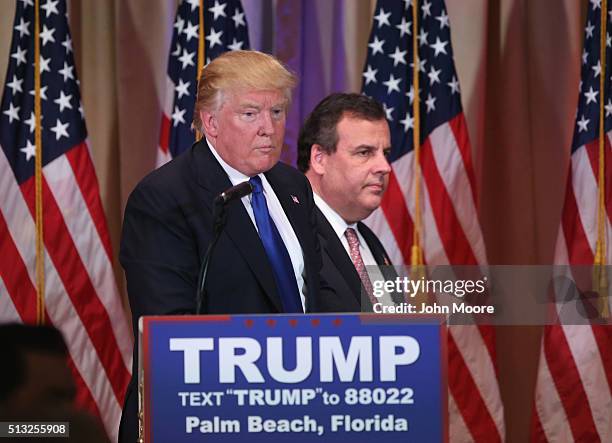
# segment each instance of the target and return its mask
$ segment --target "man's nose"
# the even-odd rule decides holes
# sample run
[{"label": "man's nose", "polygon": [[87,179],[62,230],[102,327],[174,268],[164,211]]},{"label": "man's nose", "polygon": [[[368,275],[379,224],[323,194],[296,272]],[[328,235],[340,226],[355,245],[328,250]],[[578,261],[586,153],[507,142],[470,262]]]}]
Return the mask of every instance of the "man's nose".
[{"label": "man's nose", "polygon": [[391,167],[387,158],[383,151],[380,151],[376,158],[375,171],[377,173],[379,173],[385,175],[390,173],[391,171]]},{"label": "man's nose", "polygon": [[270,136],[274,134],[275,130],[272,115],[268,112],[262,112],[261,114],[259,133],[260,136]]}]

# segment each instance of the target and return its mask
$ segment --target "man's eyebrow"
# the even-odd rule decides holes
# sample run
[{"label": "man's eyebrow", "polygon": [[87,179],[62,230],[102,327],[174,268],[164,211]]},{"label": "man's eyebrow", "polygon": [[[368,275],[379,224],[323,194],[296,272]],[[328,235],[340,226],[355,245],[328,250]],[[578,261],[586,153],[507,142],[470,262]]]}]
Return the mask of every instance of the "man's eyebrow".
[{"label": "man's eyebrow", "polygon": [[356,151],[361,149],[374,150],[376,149],[376,147],[372,145],[362,144],[352,148],[352,151]]},{"label": "man's eyebrow", "polygon": [[249,102],[244,102],[239,105],[240,110],[241,109],[250,108],[259,109],[257,110],[261,109],[261,105],[255,103]]}]

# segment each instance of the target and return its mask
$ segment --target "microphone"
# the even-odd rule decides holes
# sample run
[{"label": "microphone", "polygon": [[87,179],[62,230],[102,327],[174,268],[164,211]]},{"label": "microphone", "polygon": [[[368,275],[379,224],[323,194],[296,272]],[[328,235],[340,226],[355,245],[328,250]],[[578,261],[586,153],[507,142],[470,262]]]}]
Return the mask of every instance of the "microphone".
[{"label": "microphone", "polygon": [[217,196],[214,200],[215,204],[221,204],[225,205],[234,200],[239,199],[248,195],[252,193],[253,189],[251,183],[246,181],[231,187],[226,190]]},{"label": "microphone", "polygon": [[247,180],[235,186],[230,187],[217,196],[213,202],[213,238],[208,247],[200,267],[197,286],[196,299],[196,314],[200,316],[205,296],[205,285],[212,253],[221,234],[225,225],[227,219],[226,206],[233,201],[237,200],[254,192],[252,186]]}]

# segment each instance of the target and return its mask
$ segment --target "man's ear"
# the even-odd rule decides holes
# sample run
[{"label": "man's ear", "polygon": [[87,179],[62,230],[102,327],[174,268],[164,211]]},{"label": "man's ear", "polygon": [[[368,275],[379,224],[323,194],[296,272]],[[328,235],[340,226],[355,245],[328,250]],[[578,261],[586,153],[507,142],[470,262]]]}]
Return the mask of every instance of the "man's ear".
[{"label": "man's ear", "polygon": [[318,144],[313,144],[311,148],[310,157],[310,169],[318,175],[324,175],[329,155],[324,150],[322,146]]},{"label": "man's ear", "polygon": [[199,114],[202,124],[202,126],[206,135],[212,138],[216,138],[218,135],[218,122],[214,114],[209,111],[201,110]]}]

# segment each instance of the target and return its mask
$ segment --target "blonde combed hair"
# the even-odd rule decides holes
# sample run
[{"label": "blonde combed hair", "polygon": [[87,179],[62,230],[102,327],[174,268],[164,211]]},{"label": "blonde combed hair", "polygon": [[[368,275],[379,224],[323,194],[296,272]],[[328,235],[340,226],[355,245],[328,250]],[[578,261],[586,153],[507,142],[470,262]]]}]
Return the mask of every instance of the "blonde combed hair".
[{"label": "blonde combed hair", "polygon": [[291,96],[291,91],[297,83],[296,78],[281,62],[272,56],[258,51],[237,50],[227,52],[216,58],[203,69],[198,84],[196,102],[194,108],[192,127],[202,134],[202,123],[199,115],[201,110],[216,111],[223,105],[223,93],[245,90],[282,90],[289,103]]}]

